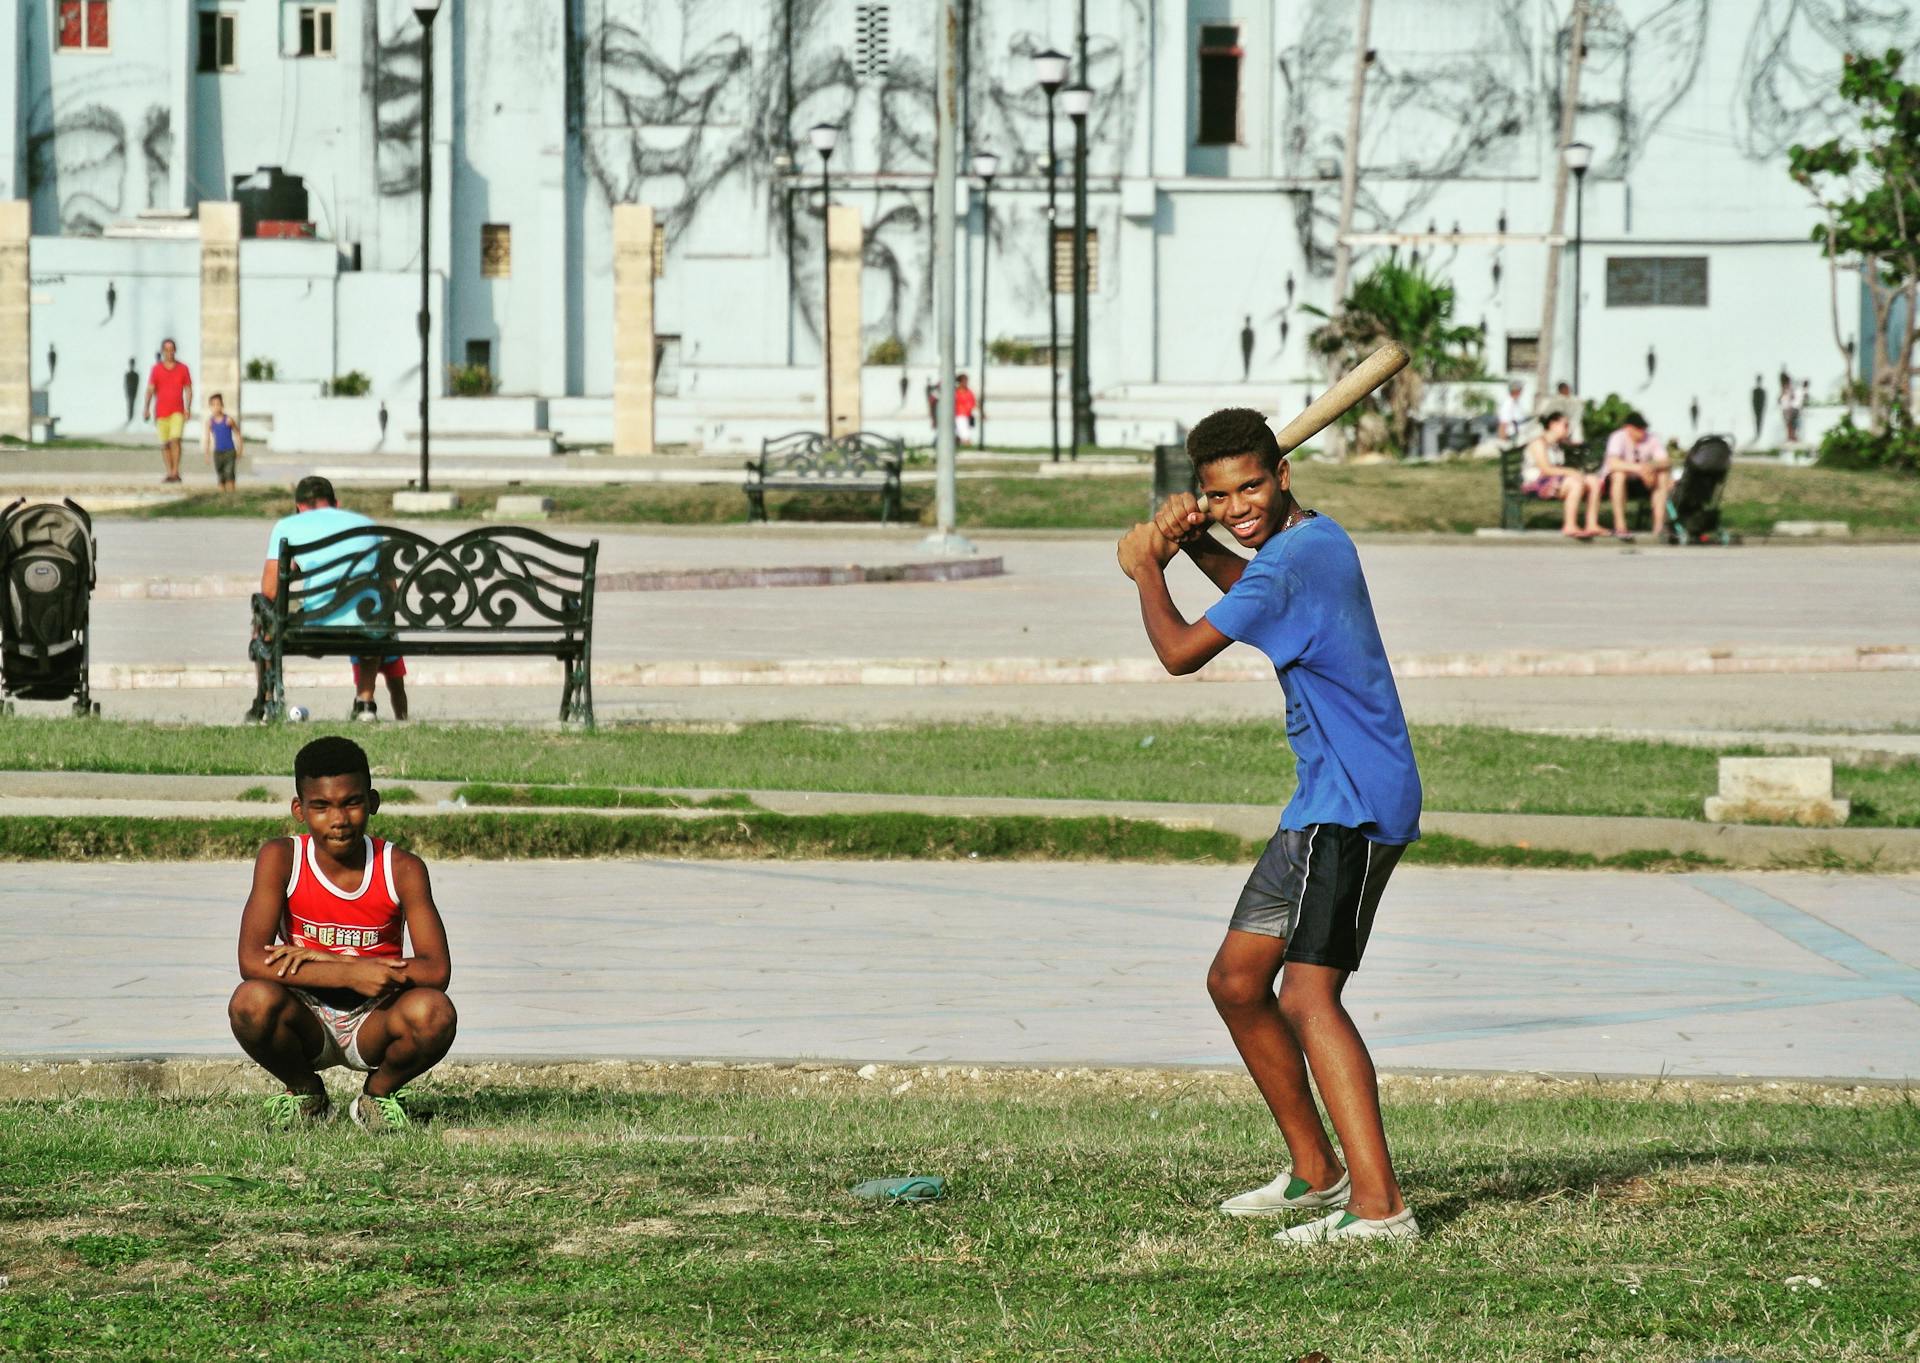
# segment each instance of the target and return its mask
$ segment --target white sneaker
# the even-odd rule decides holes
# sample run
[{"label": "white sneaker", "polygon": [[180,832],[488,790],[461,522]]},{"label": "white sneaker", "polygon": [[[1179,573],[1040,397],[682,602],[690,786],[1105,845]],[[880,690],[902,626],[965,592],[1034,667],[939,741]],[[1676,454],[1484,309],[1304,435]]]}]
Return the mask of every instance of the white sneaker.
[{"label": "white sneaker", "polygon": [[1311,1210],[1343,1206],[1347,1202],[1350,1189],[1349,1176],[1344,1173],[1336,1183],[1323,1190],[1316,1191],[1303,1179],[1294,1176],[1288,1171],[1263,1187],[1229,1198],[1220,1204],[1220,1211],[1231,1216],[1263,1216],[1298,1210]]},{"label": "white sneaker", "polygon": [[1283,1230],[1274,1236],[1275,1241],[1284,1244],[1321,1244],[1335,1241],[1361,1239],[1385,1239],[1412,1240],[1420,1237],[1419,1227],[1411,1209],[1405,1207],[1401,1212],[1384,1219],[1361,1218],[1344,1211],[1338,1211],[1318,1220]]}]

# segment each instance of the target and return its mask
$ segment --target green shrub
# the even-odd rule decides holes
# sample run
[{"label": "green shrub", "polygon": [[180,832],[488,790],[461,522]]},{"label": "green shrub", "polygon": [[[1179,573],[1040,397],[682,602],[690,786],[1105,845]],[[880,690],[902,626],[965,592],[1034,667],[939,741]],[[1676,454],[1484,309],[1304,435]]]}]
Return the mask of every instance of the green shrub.
[{"label": "green shrub", "polygon": [[1920,472],[1920,429],[1904,409],[1897,406],[1891,409],[1887,430],[1879,433],[1853,425],[1850,415],[1822,437],[1817,462],[1824,467],[1845,470],[1870,470],[1911,473]]},{"label": "green shrub", "polygon": [[492,395],[496,390],[497,385],[489,367],[482,364],[453,364],[448,368],[448,384],[451,394],[458,397],[478,397]]},{"label": "green shrub", "polygon": [[255,357],[248,360],[245,369],[245,379],[251,381],[273,381],[277,376],[277,365],[272,359],[261,357]]},{"label": "green shrub", "polygon": [[1015,365],[1033,365],[1045,363],[1045,348],[1035,344],[1000,336],[989,343],[988,352],[990,359],[997,363]]},{"label": "green shrub", "polygon": [[906,363],[906,348],[900,337],[891,335],[875,342],[870,348],[866,357],[866,364],[877,366],[898,366]]},{"label": "green shrub", "polygon": [[1603,448],[1608,437],[1625,422],[1626,418],[1636,410],[1634,404],[1617,393],[1609,393],[1604,400],[1596,404],[1590,400],[1585,403],[1582,424],[1583,438],[1588,445],[1596,449]]},{"label": "green shrub", "polygon": [[363,372],[356,369],[333,377],[329,391],[333,396],[346,397],[364,396],[370,391],[371,383],[370,377]]}]

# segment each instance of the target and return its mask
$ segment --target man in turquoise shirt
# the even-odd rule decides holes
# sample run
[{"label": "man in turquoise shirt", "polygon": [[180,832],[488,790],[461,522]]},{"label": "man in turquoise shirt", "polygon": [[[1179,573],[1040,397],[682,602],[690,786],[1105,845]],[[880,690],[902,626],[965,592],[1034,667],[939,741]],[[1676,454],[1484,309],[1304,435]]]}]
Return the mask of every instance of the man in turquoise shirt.
[{"label": "man in turquoise shirt", "polygon": [[[358,606],[372,594],[361,592],[350,599],[334,603],[327,589],[349,573],[358,559],[364,559],[376,542],[374,537],[346,539],[337,544],[303,553],[300,546],[311,545],[341,532],[375,524],[367,516],[339,508],[333,486],[328,479],[315,475],[301,479],[293,492],[297,511],[276,521],[270,534],[259,592],[269,602],[276,598],[280,589],[279,562],[283,546],[293,545],[295,562],[309,591],[302,604],[305,612],[326,611],[324,617],[308,619],[308,624],[348,626],[361,623]],[[265,708],[265,662],[256,660],[256,696],[245,717],[250,722],[260,722]],[[371,684],[367,685],[367,699],[356,698],[354,710],[356,717],[371,698]]]}]

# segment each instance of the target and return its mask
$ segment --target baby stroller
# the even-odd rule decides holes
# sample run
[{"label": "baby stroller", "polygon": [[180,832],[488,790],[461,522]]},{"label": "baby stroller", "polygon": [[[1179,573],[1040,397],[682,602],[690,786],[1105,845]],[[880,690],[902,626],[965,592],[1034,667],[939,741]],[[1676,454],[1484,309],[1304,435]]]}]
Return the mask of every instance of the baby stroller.
[{"label": "baby stroller", "polygon": [[1668,495],[1667,533],[1670,542],[1690,545],[1731,544],[1736,538],[1721,528],[1720,503],[1731,466],[1732,446],[1727,436],[1707,435],[1694,442],[1675,476]]},{"label": "baby stroller", "polygon": [[12,713],[12,699],[57,700],[71,698],[76,715],[99,714],[90,694],[90,594],[95,584],[97,551],[88,514],[73,501],[28,505],[23,497],[0,511],[0,681],[0,713]]}]

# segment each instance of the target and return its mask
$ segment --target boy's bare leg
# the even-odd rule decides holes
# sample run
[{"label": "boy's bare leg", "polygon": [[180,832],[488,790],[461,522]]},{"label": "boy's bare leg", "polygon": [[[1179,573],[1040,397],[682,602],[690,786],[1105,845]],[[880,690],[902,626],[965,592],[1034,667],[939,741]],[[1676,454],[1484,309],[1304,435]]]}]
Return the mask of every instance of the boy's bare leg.
[{"label": "boy's bare leg", "polygon": [[362,1059],[377,1066],[365,1082],[365,1092],[377,1097],[388,1096],[438,1063],[447,1054],[455,1037],[458,1016],[450,999],[440,990],[422,987],[409,988],[387,1004],[375,1009],[361,1028],[357,1043]]},{"label": "boy's bare leg", "polygon": [[1285,968],[1278,1000],[1278,1013],[1301,1046],[1341,1144],[1352,1181],[1347,1211],[1364,1219],[1381,1219],[1395,1215],[1406,1206],[1391,1165],[1379,1103],[1377,1076],[1370,1054],[1339,998],[1349,972],[1295,961]]},{"label": "boy's bare leg", "polygon": [[240,984],[229,1001],[229,1019],[233,1034],[247,1054],[292,1091],[300,1093],[324,1093],[324,1083],[312,1067],[311,1058],[319,1054],[325,1042],[317,1019],[282,985],[272,981],[248,980]]},{"label": "boy's bare leg", "polygon": [[387,678],[387,691],[391,710],[395,719],[402,721],[408,719],[408,698],[403,678],[395,676]]},{"label": "boy's bare leg", "polygon": [[1229,929],[1208,973],[1208,990],[1238,1050],[1277,1123],[1290,1153],[1293,1174],[1321,1190],[1339,1181],[1342,1170],[1324,1128],[1309,1085],[1307,1063],[1298,1041],[1283,1020],[1272,986],[1279,973],[1286,945],[1281,938]]},{"label": "boy's bare leg", "polygon": [[354,664],[355,698],[357,702],[370,703],[374,701],[379,674],[377,664],[370,664],[364,662]]}]

